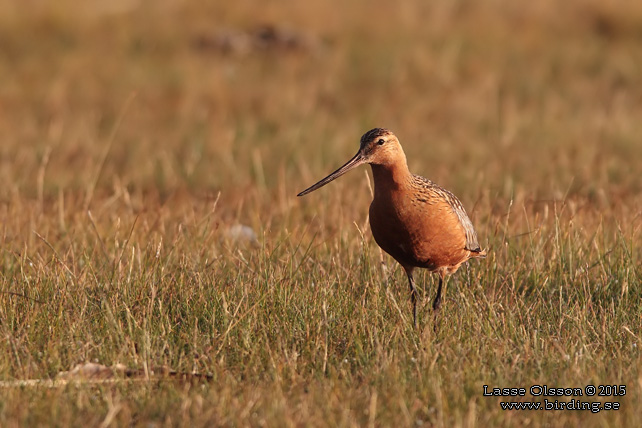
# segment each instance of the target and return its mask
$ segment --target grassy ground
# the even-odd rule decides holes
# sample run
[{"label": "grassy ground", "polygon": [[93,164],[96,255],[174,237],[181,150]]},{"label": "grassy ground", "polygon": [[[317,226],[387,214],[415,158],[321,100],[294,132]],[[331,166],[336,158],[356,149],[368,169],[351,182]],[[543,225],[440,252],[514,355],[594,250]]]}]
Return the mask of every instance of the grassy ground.
[{"label": "grassy ground", "polygon": [[[49,379],[85,360],[138,368],[166,366],[179,371],[212,374],[212,382],[181,383],[172,380],[58,387],[0,387],[0,426],[400,425],[407,426],[633,426],[642,418],[641,328],[642,122],[642,6],[629,1],[455,2],[317,2],[278,1],[261,4],[244,0],[214,4],[168,0],[160,2],[2,2],[0,25],[0,380]],[[448,283],[445,303],[435,332],[429,308],[437,280],[426,273],[417,276],[421,290],[420,329],[413,331],[406,279],[392,258],[382,257],[368,230],[369,185],[363,168],[304,198],[294,196],[355,154],[361,134],[375,126],[391,127],[401,139],[413,170],[454,191],[465,205],[490,256],[461,269]],[[621,408],[610,411],[502,411],[499,398],[483,396],[483,386],[526,388],[526,402],[559,398],[530,395],[531,385],[569,388],[625,384],[626,396],[574,397],[583,401],[618,402]],[[300,50],[270,49],[223,52],[204,42],[224,30],[250,30],[265,23],[304,33],[309,41]],[[228,231],[237,223],[251,227],[259,235],[255,244],[230,243]]]}]

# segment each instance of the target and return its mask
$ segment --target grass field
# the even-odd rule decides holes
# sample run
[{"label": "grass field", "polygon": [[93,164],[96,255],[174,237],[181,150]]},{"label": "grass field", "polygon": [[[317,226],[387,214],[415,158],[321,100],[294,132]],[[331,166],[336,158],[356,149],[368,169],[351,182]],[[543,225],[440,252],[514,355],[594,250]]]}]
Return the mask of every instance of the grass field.
[{"label": "grass field", "polygon": [[[118,1],[4,1],[0,8],[0,376],[0,426],[393,426],[636,426],[642,418],[641,326],[642,322],[642,4],[625,0],[511,2],[507,0],[432,2],[414,0],[398,5],[383,1],[274,2]],[[302,199],[294,196],[354,155],[362,133],[378,125],[390,128],[401,138],[412,171],[430,178],[458,195],[470,215],[489,258],[471,262],[449,279],[444,305],[434,330],[430,307],[437,279],[422,271],[415,276],[420,289],[419,328],[414,331],[405,275],[392,259],[381,254],[368,229],[369,169],[365,167]],[[65,386],[17,386],[24,379],[50,379],[84,361],[150,371],[155,367],[212,375],[210,380],[123,380],[112,384],[72,383]],[[517,399],[483,396],[483,386],[526,388],[522,401],[567,400],[618,402],[618,411],[503,411],[499,402]],[[220,47],[219,34],[251,33],[265,24],[300,38],[301,42]],[[590,385],[625,385],[625,395],[567,397],[531,396],[531,385],[583,389]],[[239,223],[255,230],[257,242],[234,241],[229,232]]]}]

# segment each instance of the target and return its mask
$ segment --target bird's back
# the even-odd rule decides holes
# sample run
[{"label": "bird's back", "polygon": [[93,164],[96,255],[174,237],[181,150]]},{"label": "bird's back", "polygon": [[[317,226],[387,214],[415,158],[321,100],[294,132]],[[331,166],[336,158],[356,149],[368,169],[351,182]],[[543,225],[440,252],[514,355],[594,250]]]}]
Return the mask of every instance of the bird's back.
[{"label": "bird's back", "polygon": [[417,190],[417,195],[431,195],[435,198],[442,200],[449,206],[459,221],[464,231],[466,242],[464,248],[472,252],[477,253],[482,252],[475,229],[462,204],[458,198],[454,194],[438,185],[430,180],[418,175],[412,175],[412,181]]}]

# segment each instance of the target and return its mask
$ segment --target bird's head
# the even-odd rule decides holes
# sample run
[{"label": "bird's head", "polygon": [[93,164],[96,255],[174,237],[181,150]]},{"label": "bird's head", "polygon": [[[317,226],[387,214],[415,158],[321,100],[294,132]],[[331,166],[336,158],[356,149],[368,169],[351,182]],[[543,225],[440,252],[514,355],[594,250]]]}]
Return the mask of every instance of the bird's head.
[{"label": "bird's head", "polygon": [[297,196],[302,196],[311,192],[325,185],[360,165],[367,164],[386,166],[392,166],[401,162],[405,165],[406,157],[397,138],[390,130],[383,128],[374,128],[364,134],[361,138],[359,151],[344,165],[326,177],[307,189],[299,193]]},{"label": "bird's head", "polygon": [[364,163],[376,165],[392,165],[400,162],[402,157],[405,162],[405,155],[397,137],[390,130],[383,128],[374,128],[364,134],[361,138],[361,143],[359,153],[363,159]]}]

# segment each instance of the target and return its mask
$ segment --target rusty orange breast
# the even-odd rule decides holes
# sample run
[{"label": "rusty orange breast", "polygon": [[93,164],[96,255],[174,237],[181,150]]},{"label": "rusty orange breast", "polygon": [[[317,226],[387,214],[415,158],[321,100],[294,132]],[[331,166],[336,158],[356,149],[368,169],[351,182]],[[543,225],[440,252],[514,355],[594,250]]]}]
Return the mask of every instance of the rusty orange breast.
[{"label": "rusty orange breast", "polygon": [[381,171],[373,165],[373,174],[375,178],[375,196],[370,207],[370,222],[372,233],[378,245],[405,267],[423,267],[433,271],[444,268],[452,272],[470,257],[470,252],[466,247],[466,234],[459,218],[448,201],[438,192],[432,191],[427,187],[417,189],[412,183],[412,175],[408,173],[406,179],[395,179],[390,176],[391,171]]}]

